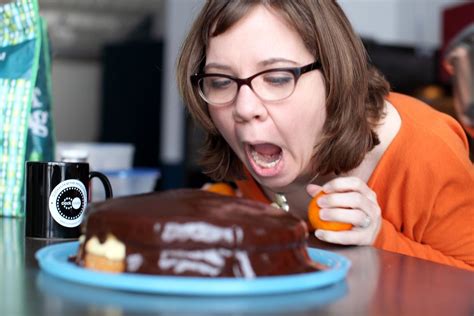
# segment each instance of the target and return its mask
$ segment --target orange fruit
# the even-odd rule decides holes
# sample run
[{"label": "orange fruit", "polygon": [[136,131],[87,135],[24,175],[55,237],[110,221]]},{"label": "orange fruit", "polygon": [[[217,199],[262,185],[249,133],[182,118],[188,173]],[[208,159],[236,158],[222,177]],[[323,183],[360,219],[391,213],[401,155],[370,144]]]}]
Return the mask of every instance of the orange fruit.
[{"label": "orange fruit", "polygon": [[214,183],[212,184],[207,188],[204,190],[211,192],[223,195],[231,196],[235,196],[235,192],[233,187],[230,185],[226,183],[221,182],[219,183]]},{"label": "orange fruit", "polygon": [[322,191],[312,198],[308,206],[308,218],[311,225],[314,229],[319,229],[337,231],[341,231],[348,230],[352,229],[353,225],[348,223],[337,222],[333,222],[321,220],[319,215],[320,209],[316,201],[322,196],[326,194]]}]

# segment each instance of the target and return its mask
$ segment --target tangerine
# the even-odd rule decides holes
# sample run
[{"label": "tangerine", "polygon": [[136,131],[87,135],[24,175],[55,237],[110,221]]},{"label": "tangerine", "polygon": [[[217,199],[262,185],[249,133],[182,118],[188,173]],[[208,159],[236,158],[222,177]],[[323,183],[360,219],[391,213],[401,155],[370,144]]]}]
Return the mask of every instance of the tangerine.
[{"label": "tangerine", "polygon": [[220,182],[218,183],[214,183],[205,189],[207,191],[223,195],[231,196],[235,196],[235,192],[233,187],[226,183]]},{"label": "tangerine", "polygon": [[325,221],[320,219],[320,208],[317,203],[317,200],[322,196],[327,194],[322,191],[312,198],[308,206],[308,218],[311,225],[314,229],[319,229],[337,231],[341,231],[348,230],[352,229],[353,225],[348,223],[337,222]]}]

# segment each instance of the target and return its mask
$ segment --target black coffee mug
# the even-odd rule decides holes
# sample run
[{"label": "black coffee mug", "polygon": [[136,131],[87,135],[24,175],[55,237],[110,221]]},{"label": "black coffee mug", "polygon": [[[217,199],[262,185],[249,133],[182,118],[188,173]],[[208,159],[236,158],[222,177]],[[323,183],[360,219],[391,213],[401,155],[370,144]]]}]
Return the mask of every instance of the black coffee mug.
[{"label": "black coffee mug", "polygon": [[80,236],[80,226],[88,203],[91,199],[90,194],[90,182],[93,177],[98,177],[104,186],[106,198],[110,198],[113,196],[111,184],[105,175],[99,172],[89,171],[89,164],[82,162],[26,162],[26,218],[25,233],[26,237],[47,238],[76,238]]}]

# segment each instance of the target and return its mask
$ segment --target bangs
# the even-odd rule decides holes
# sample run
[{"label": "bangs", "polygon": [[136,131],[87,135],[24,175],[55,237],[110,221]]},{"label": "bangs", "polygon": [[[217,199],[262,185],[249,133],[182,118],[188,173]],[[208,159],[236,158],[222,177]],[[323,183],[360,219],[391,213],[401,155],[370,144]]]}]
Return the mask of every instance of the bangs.
[{"label": "bangs", "polygon": [[213,20],[216,21],[211,28],[209,35],[209,37],[214,37],[219,35],[225,32],[235,24],[251,10],[255,6],[260,2],[257,1],[228,1],[216,15]]}]

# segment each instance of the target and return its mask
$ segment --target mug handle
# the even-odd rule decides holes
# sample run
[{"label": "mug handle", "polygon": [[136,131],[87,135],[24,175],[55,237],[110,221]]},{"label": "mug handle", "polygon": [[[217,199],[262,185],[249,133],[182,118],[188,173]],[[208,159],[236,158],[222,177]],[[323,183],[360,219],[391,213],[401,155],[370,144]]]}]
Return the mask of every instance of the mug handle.
[{"label": "mug handle", "polygon": [[112,198],[113,196],[113,192],[112,187],[109,180],[108,179],[103,173],[95,171],[91,171],[89,174],[89,181],[93,180],[92,179],[92,178],[97,177],[102,183],[104,187],[105,191],[105,195],[106,199]]}]

